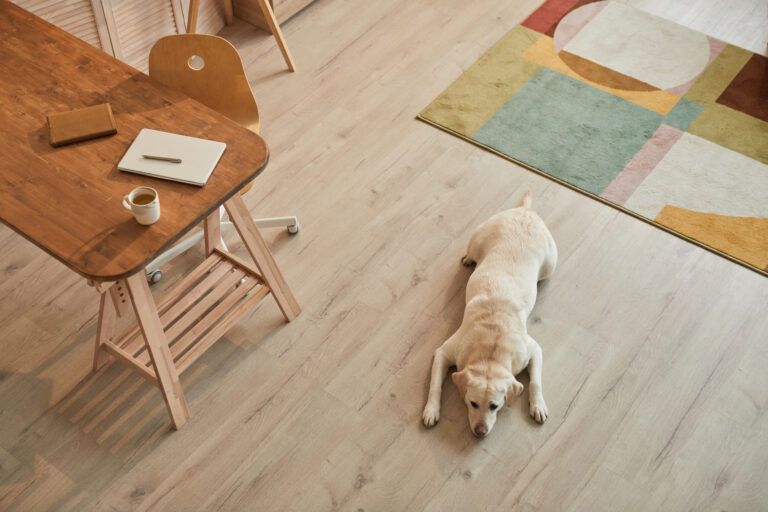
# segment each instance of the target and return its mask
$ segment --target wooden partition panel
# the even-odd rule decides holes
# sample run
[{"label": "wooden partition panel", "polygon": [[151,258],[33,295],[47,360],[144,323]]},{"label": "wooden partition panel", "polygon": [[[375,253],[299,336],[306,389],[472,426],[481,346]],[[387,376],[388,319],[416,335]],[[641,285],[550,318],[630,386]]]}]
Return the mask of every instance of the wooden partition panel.
[{"label": "wooden partition panel", "polygon": [[[158,39],[167,35],[186,32],[186,23],[188,18],[189,0],[11,0],[16,4],[67,31],[94,46],[142,71],[147,73],[149,50]],[[226,9],[229,4],[224,0],[201,0],[196,32],[216,34],[225,24]]]}]

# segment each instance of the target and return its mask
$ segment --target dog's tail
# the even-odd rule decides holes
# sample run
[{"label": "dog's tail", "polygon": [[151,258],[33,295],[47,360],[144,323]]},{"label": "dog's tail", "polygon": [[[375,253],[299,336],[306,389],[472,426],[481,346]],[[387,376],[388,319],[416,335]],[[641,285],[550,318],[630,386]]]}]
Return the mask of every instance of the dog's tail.
[{"label": "dog's tail", "polygon": [[521,206],[527,208],[531,208],[532,202],[532,194],[530,190],[526,192],[526,193],[523,197],[519,206]]}]

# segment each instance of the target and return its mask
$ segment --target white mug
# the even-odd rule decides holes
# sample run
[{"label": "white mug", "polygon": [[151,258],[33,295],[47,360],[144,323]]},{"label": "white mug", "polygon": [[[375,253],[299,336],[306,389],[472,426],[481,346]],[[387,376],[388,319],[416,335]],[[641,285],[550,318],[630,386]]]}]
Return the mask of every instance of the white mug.
[{"label": "white mug", "polygon": [[138,223],[144,225],[149,225],[154,223],[160,218],[160,208],[158,195],[157,191],[149,187],[138,187],[132,191],[123,198],[123,205],[127,210],[132,211],[135,218]]}]

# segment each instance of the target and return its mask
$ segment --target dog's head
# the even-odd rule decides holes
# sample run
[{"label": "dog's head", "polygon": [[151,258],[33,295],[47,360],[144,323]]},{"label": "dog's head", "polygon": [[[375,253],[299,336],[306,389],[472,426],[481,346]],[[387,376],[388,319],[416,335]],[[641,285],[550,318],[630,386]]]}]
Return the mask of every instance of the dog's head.
[{"label": "dog's head", "polygon": [[523,387],[510,372],[505,370],[493,372],[485,371],[477,371],[469,368],[452,373],[452,378],[458,389],[468,409],[468,417],[471,430],[474,435],[481,438],[486,436],[495,424],[498,411],[505,405],[510,408],[515,397],[523,391]]}]

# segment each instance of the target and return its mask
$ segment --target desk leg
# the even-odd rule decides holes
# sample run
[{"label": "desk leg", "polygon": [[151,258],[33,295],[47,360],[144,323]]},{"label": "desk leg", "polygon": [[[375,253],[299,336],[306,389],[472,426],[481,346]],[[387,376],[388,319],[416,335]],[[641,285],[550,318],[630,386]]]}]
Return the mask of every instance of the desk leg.
[{"label": "desk leg", "polygon": [[116,314],[115,304],[111,295],[108,291],[100,293],[100,302],[97,331],[93,361],[93,370],[97,371],[101,365],[107,362],[110,358],[108,354],[102,350],[102,346],[105,342],[113,340],[114,334]]},{"label": "desk leg", "polygon": [[230,218],[243,242],[254,261],[266,284],[270,289],[276,301],[287,321],[292,321],[301,311],[297,301],[293,295],[252,218],[240,194],[236,194],[224,204]]},{"label": "desk leg", "polygon": [[124,280],[119,280],[109,288],[109,292],[112,298],[118,316],[122,318],[127,314],[130,309],[128,294]]},{"label": "desk leg", "polygon": [[221,230],[221,215],[218,207],[215,211],[206,217],[203,224],[204,232],[205,253],[207,257],[212,253],[214,249],[222,245]]},{"label": "desk leg", "polygon": [[143,272],[139,272],[128,278],[126,282],[136,316],[145,340],[150,358],[174,428],[179,429],[187,420],[190,416],[188,408],[179,379],[178,373],[173,361],[156,307]]}]

